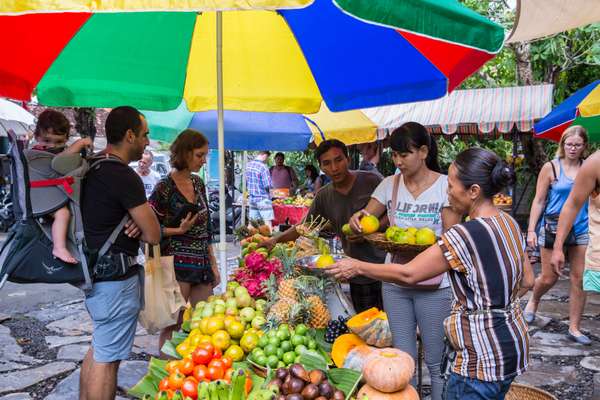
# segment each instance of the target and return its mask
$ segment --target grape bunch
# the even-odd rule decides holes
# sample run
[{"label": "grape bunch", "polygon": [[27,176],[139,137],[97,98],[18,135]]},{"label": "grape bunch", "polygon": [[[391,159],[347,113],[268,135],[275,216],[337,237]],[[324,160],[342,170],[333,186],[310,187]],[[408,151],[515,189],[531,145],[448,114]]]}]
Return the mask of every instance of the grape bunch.
[{"label": "grape bunch", "polygon": [[328,323],[325,334],[325,341],[328,343],[333,343],[337,337],[345,333],[348,333],[349,331],[345,322],[349,319],[342,316],[340,316],[336,319],[333,319]]}]

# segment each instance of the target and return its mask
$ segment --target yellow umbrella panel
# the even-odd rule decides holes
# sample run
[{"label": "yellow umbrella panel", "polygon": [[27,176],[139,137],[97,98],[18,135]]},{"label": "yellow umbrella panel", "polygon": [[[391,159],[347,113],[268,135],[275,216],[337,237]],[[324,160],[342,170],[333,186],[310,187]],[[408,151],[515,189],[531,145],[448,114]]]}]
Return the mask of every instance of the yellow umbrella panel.
[{"label": "yellow umbrella panel", "polygon": [[327,139],[337,139],[348,145],[371,142],[377,140],[377,125],[360,110],[356,110],[341,112],[331,112],[324,103],[317,114],[304,115],[308,121],[313,123],[308,124],[313,134],[314,141],[318,146],[323,140],[323,136]]}]

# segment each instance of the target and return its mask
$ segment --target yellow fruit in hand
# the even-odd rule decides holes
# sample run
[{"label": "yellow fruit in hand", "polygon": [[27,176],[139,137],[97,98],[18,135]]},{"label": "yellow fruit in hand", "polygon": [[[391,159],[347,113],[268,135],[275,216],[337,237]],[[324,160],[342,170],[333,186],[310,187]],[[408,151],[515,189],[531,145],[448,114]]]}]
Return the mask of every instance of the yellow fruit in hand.
[{"label": "yellow fruit in hand", "polygon": [[416,238],[416,244],[421,245],[430,245],[434,244],[436,240],[436,236],[434,231],[432,229],[428,228],[422,228],[417,231],[417,232],[415,236]]},{"label": "yellow fruit in hand", "polygon": [[406,229],[407,232],[412,235],[416,235],[417,231],[418,231],[417,228],[413,227],[410,227]]},{"label": "yellow fruit in hand", "polygon": [[363,216],[360,221],[360,224],[362,229],[362,233],[365,234],[369,234],[377,232],[379,228],[379,222],[378,218],[372,215],[366,215],[368,216]]},{"label": "yellow fruit in hand", "polygon": [[324,268],[329,266],[335,263],[335,259],[330,255],[320,255],[315,264],[316,268]]},{"label": "yellow fruit in hand", "polygon": [[230,336],[226,331],[222,330],[217,330],[212,336],[212,344],[223,351],[229,347],[230,345],[230,340],[231,340]]},{"label": "yellow fruit in hand", "polygon": [[354,234],[354,233],[349,224],[347,223],[342,226],[342,233],[347,236],[350,236]]}]

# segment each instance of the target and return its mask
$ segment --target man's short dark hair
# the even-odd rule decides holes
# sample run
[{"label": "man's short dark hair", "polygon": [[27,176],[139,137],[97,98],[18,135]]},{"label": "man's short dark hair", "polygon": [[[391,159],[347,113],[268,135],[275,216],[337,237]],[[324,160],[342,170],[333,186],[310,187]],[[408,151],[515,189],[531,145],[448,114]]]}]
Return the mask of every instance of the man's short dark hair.
[{"label": "man's short dark hair", "polygon": [[285,157],[284,153],[280,152],[279,152],[275,154],[274,158],[281,157],[284,159],[285,159]]},{"label": "man's short dark hair", "polygon": [[40,137],[52,130],[52,134],[69,137],[69,132],[71,127],[70,123],[63,113],[51,109],[47,109],[39,115],[34,133],[35,138]]},{"label": "man's short dark hair", "polygon": [[140,131],[142,124],[141,116],[144,116],[136,108],[129,106],[121,106],[111,110],[111,111],[107,117],[105,124],[106,137],[109,144],[119,144],[124,138],[126,133],[130,128],[136,135],[142,133]]},{"label": "man's short dark hair", "polygon": [[339,140],[335,139],[329,139],[331,140],[326,140],[322,142],[318,146],[315,151],[315,157],[319,163],[321,162],[320,157],[325,153],[333,148],[337,148],[341,150],[346,158],[350,157],[349,156],[347,147],[344,143]]}]

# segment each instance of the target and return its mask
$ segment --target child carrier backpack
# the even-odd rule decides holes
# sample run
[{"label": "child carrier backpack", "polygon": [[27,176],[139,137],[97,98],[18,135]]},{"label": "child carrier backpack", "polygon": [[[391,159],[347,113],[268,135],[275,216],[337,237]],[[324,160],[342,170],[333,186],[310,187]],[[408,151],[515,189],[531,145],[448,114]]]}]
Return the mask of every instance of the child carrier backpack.
[{"label": "child carrier backpack", "polygon": [[[86,248],[80,204],[82,181],[89,170],[100,167],[101,162],[122,162],[116,159],[107,157],[93,160],[89,163],[79,155],[57,155],[39,150],[24,150],[21,142],[17,141],[14,132],[8,131],[10,146],[8,152],[12,198],[16,222],[10,230],[6,239],[0,248],[0,289],[8,281],[19,283],[66,283],[78,285],[84,290],[90,290],[92,285],[91,267],[96,259],[107,253],[128,220],[128,213],[121,221],[98,252],[93,254]],[[66,247],[79,262],[77,264],[67,263],[54,257],[52,253],[53,246],[51,232],[52,220],[51,215],[66,204],[71,214]]]}]

